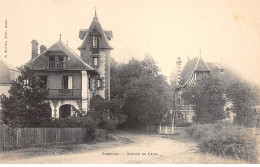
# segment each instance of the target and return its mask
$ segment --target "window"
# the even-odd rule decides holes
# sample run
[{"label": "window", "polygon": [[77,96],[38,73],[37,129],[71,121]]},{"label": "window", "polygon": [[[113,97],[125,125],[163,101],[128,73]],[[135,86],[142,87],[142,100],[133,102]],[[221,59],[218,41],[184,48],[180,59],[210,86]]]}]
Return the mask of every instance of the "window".
[{"label": "window", "polygon": [[98,46],[98,36],[92,36],[92,40],[93,38],[92,42],[92,46],[93,48],[97,48]]},{"label": "window", "polygon": [[93,60],[93,65],[96,66],[98,65],[98,57],[94,57]]},{"label": "window", "polygon": [[60,62],[64,61],[64,56],[62,55],[57,55],[58,59],[59,63]]},{"label": "window", "polygon": [[39,78],[41,82],[40,87],[43,88],[47,88],[47,78],[49,77],[45,76],[39,76]]},{"label": "window", "polygon": [[65,65],[65,60],[64,55],[51,55],[49,56],[48,67],[50,69],[64,69]]},{"label": "window", "polygon": [[72,89],[72,76],[63,76],[63,89]]},{"label": "window", "polygon": [[49,57],[49,61],[55,61],[55,55],[50,55]]},{"label": "window", "polygon": [[24,79],[23,82],[23,87],[29,88],[29,80],[28,79]]},{"label": "window", "polygon": [[178,103],[176,104],[181,105],[181,98],[179,96],[178,101]]},{"label": "window", "polygon": [[97,79],[97,88],[102,88],[102,79]]}]

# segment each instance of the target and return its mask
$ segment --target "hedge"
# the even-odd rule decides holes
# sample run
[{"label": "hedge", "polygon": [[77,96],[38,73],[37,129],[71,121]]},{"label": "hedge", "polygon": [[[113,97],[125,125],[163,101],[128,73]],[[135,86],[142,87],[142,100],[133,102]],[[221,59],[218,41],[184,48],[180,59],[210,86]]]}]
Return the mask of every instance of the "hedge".
[{"label": "hedge", "polygon": [[187,129],[187,134],[193,138],[199,140],[198,148],[199,147],[201,151],[211,153],[225,157],[231,157],[235,159],[242,159],[247,161],[251,163],[257,163],[258,159],[257,145],[255,136],[242,127],[240,126],[234,125],[228,122],[219,122],[215,124],[195,124],[191,126]]}]

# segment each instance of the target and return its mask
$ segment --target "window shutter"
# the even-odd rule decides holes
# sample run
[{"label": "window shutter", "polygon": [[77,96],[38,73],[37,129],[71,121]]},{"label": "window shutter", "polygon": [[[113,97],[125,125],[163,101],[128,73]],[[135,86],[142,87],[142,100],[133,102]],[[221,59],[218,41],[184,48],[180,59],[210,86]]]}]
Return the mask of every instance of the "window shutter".
[{"label": "window shutter", "polygon": [[68,76],[68,89],[72,89],[72,76]]}]

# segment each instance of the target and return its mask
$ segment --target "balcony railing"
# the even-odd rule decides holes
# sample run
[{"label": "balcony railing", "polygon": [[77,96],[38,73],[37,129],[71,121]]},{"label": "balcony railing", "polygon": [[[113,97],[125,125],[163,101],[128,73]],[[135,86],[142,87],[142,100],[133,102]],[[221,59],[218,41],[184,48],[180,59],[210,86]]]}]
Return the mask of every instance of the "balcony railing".
[{"label": "balcony railing", "polygon": [[176,106],[176,110],[193,110],[193,106],[191,105],[178,105],[180,106]]},{"label": "balcony railing", "polygon": [[73,99],[77,98],[81,98],[82,94],[81,96],[81,91],[83,90],[79,89],[50,89],[49,92],[48,98],[57,98],[68,99],[72,98]]},{"label": "balcony railing", "polygon": [[64,69],[65,67],[65,62],[63,61],[48,61],[48,68],[51,69]]}]

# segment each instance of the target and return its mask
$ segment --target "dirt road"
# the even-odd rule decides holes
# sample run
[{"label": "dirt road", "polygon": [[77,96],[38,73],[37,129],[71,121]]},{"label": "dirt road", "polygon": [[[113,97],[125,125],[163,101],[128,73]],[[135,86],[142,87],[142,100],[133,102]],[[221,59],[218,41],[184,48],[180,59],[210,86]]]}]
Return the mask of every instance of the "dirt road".
[{"label": "dirt road", "polygon": [[166,136],[155,134],[137,134],[124,132],[116,134],[115,136],[118,140],[109,142],[92,144],[85,144],[77,145],[70,150],[71,147],[66,147],[65,153],[57,153],[58,148],[37,148],[36,150],[31,148],[26,150],[11,151],[5,152],[0,154],[0,163],[36,163],[45,164],[69,163],[67,164],[75,163],[80,164],[84,163],[91,164],[112,164],[116,163],[125,164],[141,164],[162,163],[164,164],[181,163],[245,163],[246,162],[227,159],[207,154],[200,153],[196,146],[196,143],[184,137],[178,136]]}]

